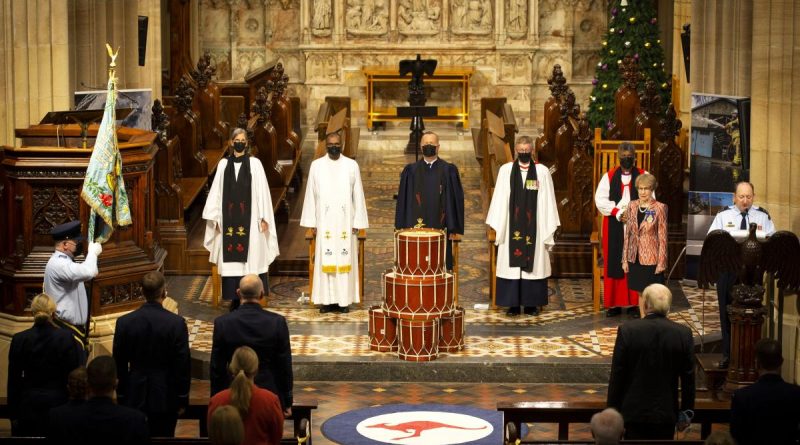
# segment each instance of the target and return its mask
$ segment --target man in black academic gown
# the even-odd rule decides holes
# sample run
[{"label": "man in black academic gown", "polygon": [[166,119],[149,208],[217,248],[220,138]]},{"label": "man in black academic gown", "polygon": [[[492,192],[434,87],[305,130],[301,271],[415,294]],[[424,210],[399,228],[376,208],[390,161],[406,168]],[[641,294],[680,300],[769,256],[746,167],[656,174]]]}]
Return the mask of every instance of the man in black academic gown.
[{"label": "man in black academic gown", "polygon": [[451,270],[453,265],[451,240],[455,234],[464,235],[464,195],[457,166],[438,158],[439,140],[437,133],[425,131],[420,142],[424,159],[407,165],[402,172],[396,207],[395,228],[400,229],[416,227],[446,229],[448,234],[446,269]]}]

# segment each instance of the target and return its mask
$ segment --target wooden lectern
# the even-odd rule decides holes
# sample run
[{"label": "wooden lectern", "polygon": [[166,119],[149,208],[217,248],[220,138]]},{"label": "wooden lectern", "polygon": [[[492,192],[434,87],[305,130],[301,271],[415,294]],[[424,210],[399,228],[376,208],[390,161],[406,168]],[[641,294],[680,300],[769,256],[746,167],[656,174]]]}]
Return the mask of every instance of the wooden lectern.
[{"label": "wooden lectern", "polygon": [[[1,313],[18,316],[24,314],[34,296],[42,292],[44,269],[55,248],[49,231],[56,225],[74,219],[82,220],[82,231],[86,233],[89,208],[79,195],[93,148],[82,148],[83,140],[81,127],[77,124],[63,125],[45,124],[15,130],[15,135],[21,142],[20,146],[0,146],[0,288]],[[85,284],[91,296],[91,315],[95,318],[136,309],[143,301],[141,279],[144,274],[161,268],[166,254],[155,242],[155,202],[153,165],[157,149],[155,143],[156,133],[121,126],[117,131],[125,184],[127,190],[133,224],[114,231],[112,238],[103,245],[103,252],[98,261],[99,276]],[[88,143],[92,147],[99,126],[94,124],[87,127]]]}]

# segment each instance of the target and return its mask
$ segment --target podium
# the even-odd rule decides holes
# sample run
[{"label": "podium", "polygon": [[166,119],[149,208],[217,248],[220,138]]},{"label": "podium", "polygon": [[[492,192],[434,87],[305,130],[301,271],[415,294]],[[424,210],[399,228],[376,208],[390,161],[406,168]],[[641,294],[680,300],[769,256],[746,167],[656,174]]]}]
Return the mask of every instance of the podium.
[{"label": "podium", "polygon": [[[20,146],[0,146],[0,287],[0,317],[6,324],[0,323],[0,339],[11,334],[9,324],[20,323],[23,329],[30,326],[30,320],[16,317],[27,315],[31,299],[42,291],[44,269],[55,248],[49,231],[56,225],[74,219],[81,219],[84,235],[88,226],[89,206],[79,197],[98,128],[96,124],[87,125],[85,130],[90,148],[83,148],[82,128],[79,124],[61,125],[44,124],[14,130]],[[155,203],[153,168],[157,147],[155,143],[156,133],[132,128],[119,127],[117,133],[125,183],[133,222],[131,226],[116,229],[111,239],[103,245],[103,252],[98,261],[99,276],[85,284],[91,295],[91,315],[99,322],[91,340],[95,344],[106,331],[109,348],[113,324],[100,325],[103,320],[115,320],[117,315],[136,308],[144,301],[140,282],[144,274],[161,268],[166,254],[155,242]]]}]

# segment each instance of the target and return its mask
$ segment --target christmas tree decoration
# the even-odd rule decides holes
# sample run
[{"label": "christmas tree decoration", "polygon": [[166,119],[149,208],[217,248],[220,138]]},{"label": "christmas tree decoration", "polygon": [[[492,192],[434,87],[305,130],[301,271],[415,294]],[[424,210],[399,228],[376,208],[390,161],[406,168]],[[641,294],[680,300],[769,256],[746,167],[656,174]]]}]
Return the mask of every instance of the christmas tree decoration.
[{"label": "christmas tree decoration", "polygon": [[592,89],[587,116],[592,126],[602,128],[604,133],[608,122],[614,121],[614,95],[623,83],[620,69],[624,64],[622,60],[626,57],[631,57],[633,61],[637,62],[641,78],[638,89],[642,90],[646,79],[654,80],[664,105],[670,102],[670,91],[669,74],[664,71],[664,54],[660,37],[656,10],[651,1],[608,0],[609,23],[606,34],[602,41],[602,46],[598,52],[599,59],[592,83]]}]

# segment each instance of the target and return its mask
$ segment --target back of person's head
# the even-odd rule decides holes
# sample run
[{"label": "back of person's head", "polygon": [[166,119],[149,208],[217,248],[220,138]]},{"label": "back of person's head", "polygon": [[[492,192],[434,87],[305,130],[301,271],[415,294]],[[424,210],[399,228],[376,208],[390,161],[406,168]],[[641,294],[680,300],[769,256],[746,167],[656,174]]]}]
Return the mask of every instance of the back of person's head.
[{"label": "back of person's head", "polygon": [[82,366],[75,369],[69,373],[67,381],[67,389],[70,400],[86,400],[88,397],[88,382],[87,369]]},{"label": "back of person's head", "polygon": [[218,445],[240,445],[244,438],[244,426],[240,415],[237,409],[230,405],[225,405],[219,407],[212,413],[208,427],[208,433],[211,444]]},{"label": "back of person's head", "polygon": [[706,439],[704,443],[706,445],[736,445],[736,442],[733,438],[729,431],[716,430],[712,432]]},{"label": "back of person's head", "polygon": [[644,303],[644,309],[646,313],[653,313],[665,316],[669,313],[672,298],[671,291],[665,286],[661,284],[651,284],[644,289],[642,296]]},{"label": "back of person's head", "polygon": [[89,363],[86,370],[88,386],[91,394],[96,395],[105,395],[114,391],[117,384],[117,371],[114,359],[110,356],[104,355],[95,358]]},{"label": "back of person's head", "polygon": [[247,417],[252,394],[253,380],[258,371],[259,364],[259,360],[257,355],[253,349],[247,346],[241,346],[235,350],[228,368],[234,377],[230,387],[231,401],[231,405],[237,408],[242,418]]},{"label": "back of person's head", "polygon": [[755,350],[755,358],[758,369],[766,371],[777,371],[781,368],[783,361],[781,344],[777,341],[773,339],[763,338],[756,343]]},{"label": "back of person's head", "polygon": [[624,432],[624,422],[621,414],[615,408],[608,408],[593,415],[590,422],[591,431],[597,445],[613,445],[618,444],[621,439]]},{"label": "back of person's head", "polygon": [[241,300],[258,300],[262,295],[264,290],[263,283],[258,275],[250,274],[245,276],[240,280],[238,292]]},{"label": "back of person's head", "polygon": [[52,317],[56,310],[56,304],[52,298],[46,294],[42,293],[35,296],[31,303],[31,312],[34,318],[34,323],[39,324],[51,321]]},{"label": "back of person's head", "polygon": [[166,283],[164,276],[160,271],[153,271],[144,275],[142,279],[142,289],[145,297],[148,302],[154,301],[163,296]]}]

